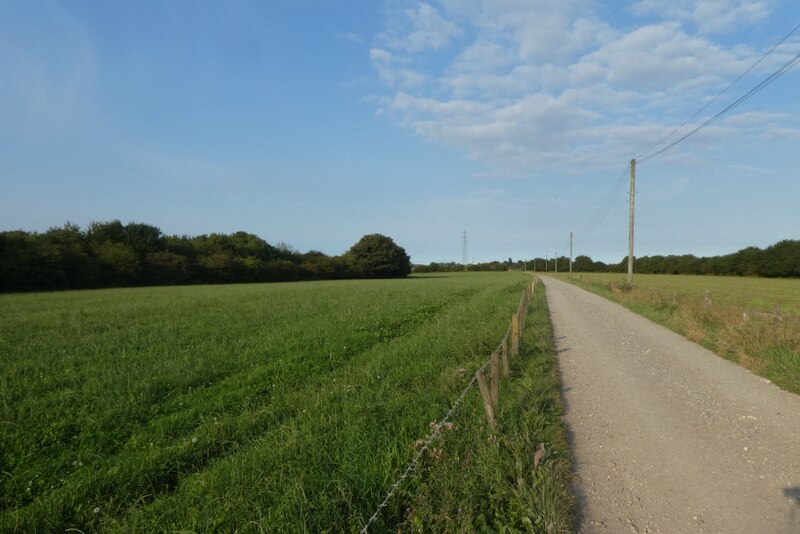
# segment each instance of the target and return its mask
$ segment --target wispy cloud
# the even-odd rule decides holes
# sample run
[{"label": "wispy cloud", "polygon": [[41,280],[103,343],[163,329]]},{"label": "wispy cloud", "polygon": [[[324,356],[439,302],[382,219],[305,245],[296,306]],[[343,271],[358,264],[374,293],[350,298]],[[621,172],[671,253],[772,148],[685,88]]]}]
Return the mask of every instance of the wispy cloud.
[{"label": "wispy cloud", "polygon": [[368,40],[364,36],[356,33],[350,32],[342,34],[338,38],[357,44],[363,44]]},{"label": "wispy cloud", "polygon": [[734,28],[756,24],[767,18],[772,10],[774,2],[761,0],[641,0],[632,5],[632,10],[639,15],[653,15],[693,23],[701,33],[716,33],[728,31]]},{"label": "wispy cloud", "polygon": [[378,40],[391,48],[414,53],[420,52],[430,49],[440,49],[450,44],[453,39],[462,33],[459,28],[454,22],[444,19],[436,8],[429,4],[421,2],[416,2],[409,7],[401,10],[399,14],[388,21],[388,26],[385,32],[378,35]]},{"label": "wispy cloud", "polygon": [[40,5],[33,5],[29,8],[37,11],[37,26],[15,25],[11,19],[0,22],[0,130],[13,137],[24,137],[32,141],[64,132],[84,120],[91,109],[97,72],[95,47],[80,24],[56,4],[45,3]]}]

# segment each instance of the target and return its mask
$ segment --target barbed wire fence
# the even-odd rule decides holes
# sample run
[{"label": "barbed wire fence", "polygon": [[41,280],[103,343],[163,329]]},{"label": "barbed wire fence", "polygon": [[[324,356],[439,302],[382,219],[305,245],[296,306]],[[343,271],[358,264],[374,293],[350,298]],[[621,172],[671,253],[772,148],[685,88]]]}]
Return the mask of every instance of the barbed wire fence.
[{"label": "barbed wire fence", "polygon": [[[524,289],[517,309],[506,332],[488,360],[479,368],[441,421],[431,423],[431,432],[394,484],[390,488],[387,494],[374,513],[367,521],[359,534],[366,534],[371,526],[377,521],[381,513],[405,481],[416,469],[422,457],[432,443],[441,433],[476,382],[479,383],[487,418],[491,426],[495,428],[499,386],[499,362],[501,357],[505,371],[504,375],[508,377],[509,340],[511,344],[510,351],[511,356],[518,356],[525,318],[538,281],[538,276]],[[486,384],[484,376],[487,368],[491,368],[490,382]]]}]

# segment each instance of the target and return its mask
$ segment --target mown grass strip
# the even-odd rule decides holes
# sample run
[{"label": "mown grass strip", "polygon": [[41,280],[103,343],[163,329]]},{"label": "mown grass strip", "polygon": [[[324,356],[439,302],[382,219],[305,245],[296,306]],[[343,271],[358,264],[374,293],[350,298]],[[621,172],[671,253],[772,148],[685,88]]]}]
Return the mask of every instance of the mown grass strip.
[{"label": "mown grass strip", "polygon": [[[770,280],[730,277],[666,275],[642,275],[634,279],[634,287],[629,288],[621,276],[585,274],[558,277],[618,303],[672,330],[792,392],[800,395],[800,316],[785,313],[776,307],[771,291],[778,291],[784,309],[799,309],[800,280]],[[794,300],[785,300],[794,294]]]}]

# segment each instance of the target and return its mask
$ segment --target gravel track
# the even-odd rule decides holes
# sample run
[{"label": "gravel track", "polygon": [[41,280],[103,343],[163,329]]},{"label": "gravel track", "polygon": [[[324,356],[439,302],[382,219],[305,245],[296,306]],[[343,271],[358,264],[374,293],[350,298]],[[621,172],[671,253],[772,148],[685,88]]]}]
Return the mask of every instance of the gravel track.
[{"label": "gravel track", "polygon": [[580,510],[578,532],[647,533],[713,532],[718,533],[800,533],[800,398],[652,322],[592,293],[555,279],[543,277],[556,339],[568,427],[575,460],[575,489]]}]

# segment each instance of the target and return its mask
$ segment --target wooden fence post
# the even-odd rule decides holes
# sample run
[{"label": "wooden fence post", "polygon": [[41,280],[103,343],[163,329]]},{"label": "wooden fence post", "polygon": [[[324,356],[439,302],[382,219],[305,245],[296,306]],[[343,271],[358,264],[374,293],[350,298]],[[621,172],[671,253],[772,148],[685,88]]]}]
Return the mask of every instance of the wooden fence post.
[{"label": "wooden fence post", "polygon": [[511,348],[511,356],[513,357],[519,355],[520,343],[519,335],[520,333],[520,325],[518,316],[516,314],[512,316]]},{"label": "wooden fence post", "polygon": [[477,379],[485,410],[490,425],[493,429],[495,426],[495,417],[494,408],[491,401],[491,395],[486,383],[483,375],[480,370],[476,374]]},{"label": "wooden fence post", "polygon": [[491,354],[491,362],[490,366],[491,372],[491,384],[490,389],[492,404],[496,415],[498,406],[500,374],[500,361],[499,355],[496,351]]},{"label": "wooden fence post", "polygon": [[536,280],[534,279],[525,289],[516,313],[512,314],[511,333],[511,344],[510,351],[508,336],[504,337],[500,345],[500,352],[492,352],[490,362],[489,383],[482,370],[476,371],[476,376],[488,421],[492,428],[496,428],[496,417],[499,399],[500,366],[502,362],[502,373],[505,378],[510,378],[510,369],[509,356],[519,356],[522,331],[528,308],[534,293]]}]

